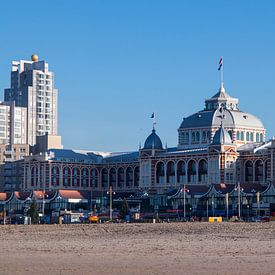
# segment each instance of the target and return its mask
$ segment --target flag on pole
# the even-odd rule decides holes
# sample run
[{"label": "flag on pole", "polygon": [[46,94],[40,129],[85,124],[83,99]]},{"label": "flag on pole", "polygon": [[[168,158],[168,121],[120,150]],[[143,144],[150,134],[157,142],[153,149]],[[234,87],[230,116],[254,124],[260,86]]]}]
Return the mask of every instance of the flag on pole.
[{"label": "flag on pole", "polygon": [[218,70],[220,71],[223,65],[223,58],[221,57],[219,61],[219,65]]},{"label": "flag on pole", "polygon": [[151,116],[152,119],[156,118],[155,117],[155,113],[153,112]]}]

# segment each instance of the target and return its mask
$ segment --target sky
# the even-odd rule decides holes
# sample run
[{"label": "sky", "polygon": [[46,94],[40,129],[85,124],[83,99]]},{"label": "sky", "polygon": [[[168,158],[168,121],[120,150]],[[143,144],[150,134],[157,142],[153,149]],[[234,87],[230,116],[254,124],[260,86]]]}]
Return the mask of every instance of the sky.
[{"label": "sky", "polygon": [[31,54],[37,53],[40,59],[48,62],[51,71],[55,72],[55,85],[59,91],[59,115],[58,128],[65,148],[110,151],[129,151],[138,149],[139,143],[143,144],[152,129],[151,113],[156,112],[156,129],[164,144],[172,147],[177,145],[177,130],[183,118],[204,108],[204,100],[214,95],[219,87],[218,61],[222,55],[224,59],[224,79],[226,91],[233,97],[238,97],[240,109],[258,116],[263,122],[267,130],[267,137],[275,136],[275,80],[275,1],[231,0],[192,1],[176,0],[147,0],[131,1],[127,0],[31,1],[13,1],[1,1],[0,12],[0,99],[3,100],[3,89],[9,87],[11,60],[30,59]]}]

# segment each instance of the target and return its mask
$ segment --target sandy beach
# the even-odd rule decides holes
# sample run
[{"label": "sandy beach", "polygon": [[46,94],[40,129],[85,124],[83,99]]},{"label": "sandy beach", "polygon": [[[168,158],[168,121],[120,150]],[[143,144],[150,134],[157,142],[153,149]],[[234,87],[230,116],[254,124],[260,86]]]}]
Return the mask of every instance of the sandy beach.
[{"label": "sandy beach", "polygon": [[168,224],[105,224],[83,225],[8,225],[0,227],[1,244],[0,259],[0,274],[6,274],[137,274],[275,274],[275,223],[224,223],[220,224],[198,223],[170,223]]}]

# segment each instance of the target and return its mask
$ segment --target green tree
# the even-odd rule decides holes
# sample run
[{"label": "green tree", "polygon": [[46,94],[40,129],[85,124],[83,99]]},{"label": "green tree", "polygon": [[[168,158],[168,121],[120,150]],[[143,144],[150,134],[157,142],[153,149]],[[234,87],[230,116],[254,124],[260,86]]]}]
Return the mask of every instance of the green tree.
[{"label": "green tree", "polygon": [[30,206],[30,210],[29,208],[28,214],[29,214],[31,218],[31,222],[34,224],[40,223],[39,222],[39,217],[38,204],[35,198]]},{"label": "green tree", "polygon": [[125,197],[122,203],[121,212],[120,210],[120,215],[119,215],[121,219],[125,219],[125,216],[128,215],[129,211],[129,206],[127,201]]}]

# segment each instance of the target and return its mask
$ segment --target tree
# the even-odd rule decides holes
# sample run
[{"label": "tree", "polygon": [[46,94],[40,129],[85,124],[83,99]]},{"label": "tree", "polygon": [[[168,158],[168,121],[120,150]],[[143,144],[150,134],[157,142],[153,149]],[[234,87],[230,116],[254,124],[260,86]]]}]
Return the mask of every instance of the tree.
[{"label": "tree", "polygon": [[129,206],[127,201],[125,197],[122,203],[121,212],[120,210],[120,215],[119,215],[121,219],[125,219],[125,216],[128,215],[129,211]]},{"label": "tree", "polygon": [[38,204],[35,198],[32,203],[28,212],[28,214],[29,214],[31,218],[31,222],[34,224],[40,223],[39,222],[39,217]]}]

